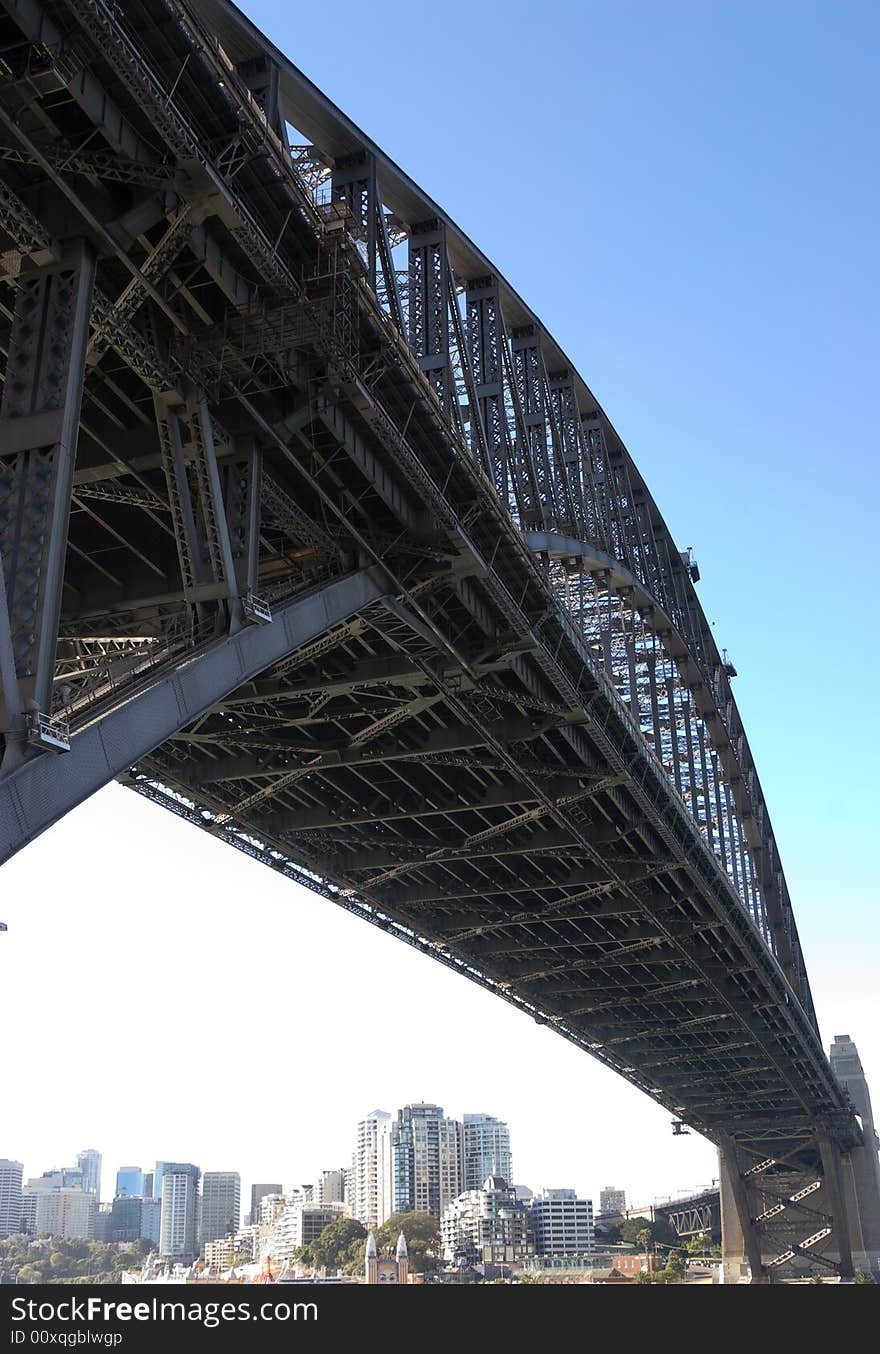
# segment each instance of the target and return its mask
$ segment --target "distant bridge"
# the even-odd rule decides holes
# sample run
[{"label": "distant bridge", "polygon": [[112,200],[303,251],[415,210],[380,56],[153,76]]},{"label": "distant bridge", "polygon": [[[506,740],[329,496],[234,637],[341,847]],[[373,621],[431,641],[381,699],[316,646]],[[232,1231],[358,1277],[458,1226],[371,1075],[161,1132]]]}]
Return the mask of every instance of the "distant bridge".
[{"label": "distant bridge", "polygon": [[6,370],[0,415],[0,729],[0,859],[10,856],[112,778],[471,978],[601,1060],[720,1146],[729,1202],[731,1253],[747,1259],[754,1279],[781,1276],[808,1262],[851,1272],[858,1206],[851,1177],[862,1134],[822,1048],[790,900],[766,804],[730,684],[735,668],[717,648],[696,594],[697,562],[674,542],[641,475],[592,392],[525,302],[445,214],[226,0],[3,0],[0,4],[0,329]]}]

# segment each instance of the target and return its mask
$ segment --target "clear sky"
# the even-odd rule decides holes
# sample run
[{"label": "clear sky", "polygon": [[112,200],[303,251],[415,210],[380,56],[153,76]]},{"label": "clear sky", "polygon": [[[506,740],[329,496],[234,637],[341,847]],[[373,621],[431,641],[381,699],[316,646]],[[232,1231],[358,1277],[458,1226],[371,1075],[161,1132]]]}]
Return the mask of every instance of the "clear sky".
[{"label": "clear sky", "polygon": [[[873,598],[877,519],[877,82],[880,11],[874,3],[733,0],[414,4],[291,6],[278,0],[245,0],[248,15],[460,224],[544,320],[594,390],[640,466],[679,543],[695,547],[703,606],[740,671],[735,687],[782,851],[825,1043],[844,1031],[854,1038],[880,1101],[875,684],[879,660]],[[708,1183],[716,1173],[712,1148],[694,1136],[672,1138],[668,1115],[582,1053],[459,977],[113,785],[2,869],[1,1004],[6,1102],[0,1125],[0,1155],[22,1159],[33,1174],[94,1145],[105,1153],[105,1198],[117,1165],[174,1158],[288,1184],[347,1161],[357,1118],[419,1098],[508,1119],[518,1183],[576,1186],[593,1196],[613,1181],[639,1202]]]}]

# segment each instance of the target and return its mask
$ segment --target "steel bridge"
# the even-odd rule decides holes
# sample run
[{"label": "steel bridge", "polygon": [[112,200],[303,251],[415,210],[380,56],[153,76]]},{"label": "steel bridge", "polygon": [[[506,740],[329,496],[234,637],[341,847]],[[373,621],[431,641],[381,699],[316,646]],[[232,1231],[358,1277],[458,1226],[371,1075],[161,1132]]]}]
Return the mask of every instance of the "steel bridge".
[{"label": "steel bridge", "polygon": [[473,979],[605,1063],[720,1147],[736,1232],[754,1279],[781,1276],[807,1261],[851,1271],[851,1155],[861,1150],[861,1130],[824,1054],[771,820],[730,684],[736,670],[715,644],[695,590],[697,562],[674,542],[641,475],[592,392],[533,312],[454,223],[226,0],[0,0],[0,335],[5,371],[0,418],[0,729],[0,860],[12,855],[111,778]]}]

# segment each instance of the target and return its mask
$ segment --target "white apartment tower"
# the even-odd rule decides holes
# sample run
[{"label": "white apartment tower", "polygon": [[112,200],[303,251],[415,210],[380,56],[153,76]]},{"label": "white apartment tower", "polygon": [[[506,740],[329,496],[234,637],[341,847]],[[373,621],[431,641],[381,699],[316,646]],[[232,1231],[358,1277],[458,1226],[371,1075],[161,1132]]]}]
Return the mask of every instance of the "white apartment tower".
[{"label": "white apartment tower", "polygon": [[205,1172],[202,1179],[202,1191],[199,1236],[201,1245],[235,1234],[239,1230],[241,1185],[239,1172]]},{"label": "white apartment tower", "polygon": [[191,1263],[197,1255],[199,1201],[198,1186],[200,1174],[199,1168],[188,1164],[163,1163],[159,1250],[162,1256],[186,1264]]},{"label": "white apartment tower", "polygon": [[21,1218],[23,1163],[6,1159],[0,1159],[0,1237],[8,1236],[18,1232]]},{"label": "white apartment tower", "polygon": [[376,1229],[393,1213],[392,1188],[392,1163],[391,1146],[392,1116],[385,1111],[375,1110],[358,1123],[355,1148],[352,1159],[352,1178],[350,1200],[355,1218],[369,1229]]},{"label": "white apartment tower", "polygon": [[462,1128],[462,1168],[461,1191],[481,1190],[488,1177],[501,1176],[509,1185],[512,1177],[509,1128],[507,1124],[487,1114],[464,1114]]}]

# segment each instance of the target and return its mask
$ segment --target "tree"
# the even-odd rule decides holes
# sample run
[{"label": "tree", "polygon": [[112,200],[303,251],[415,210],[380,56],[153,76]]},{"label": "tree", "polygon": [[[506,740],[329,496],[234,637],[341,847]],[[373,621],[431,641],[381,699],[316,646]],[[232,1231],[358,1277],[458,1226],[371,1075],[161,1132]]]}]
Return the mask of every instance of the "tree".
[{"label": "tree", "polygon": [[647,1232],[649,1236],[649,1242],[659,1242],[669,1244],[675,1244],[677,1238],[665,1219],[652,1221],[641,1217],[625,1219],[619,1229],[619,1236],[621,1241],[633,1244],[644,1244],[639,1241],[640,1234]]},{"label": "tree", "polygon": [[327,1225],[316,1239],[300,1251],[299,1257],[303,1262],[316,1268],[331,1269],[343,1268],[351,1259],[348,1249],[359,1242],[365,1242],[366,1232],[362,1224],[354,1219],[341,1217]]},{"label": "tree", "polygon": [[635,1244],[642,1249],[646,1250],[651,1243],[653,1239],[650,1229],[645,1227],[639,1229],[635,1234],[634,1239]]},{"label": "tree", "polygon": [[858,1271],[852,1281],[856,1284],[870,1284],[872,1285],[876,1283],[875,1279],[869,1274],[863,1271]]},{"label": "tree", "polygon": [[409,1267],[412,1272],[429,1272],[439,1267],[440,1237],[439,1222],[432,1214],[419,1211],[403,1213],[394,1213],[376,1232],[376,1244],[379,1251],[394,1250],[401,1230],[406,1240],[409,1259]]}]

